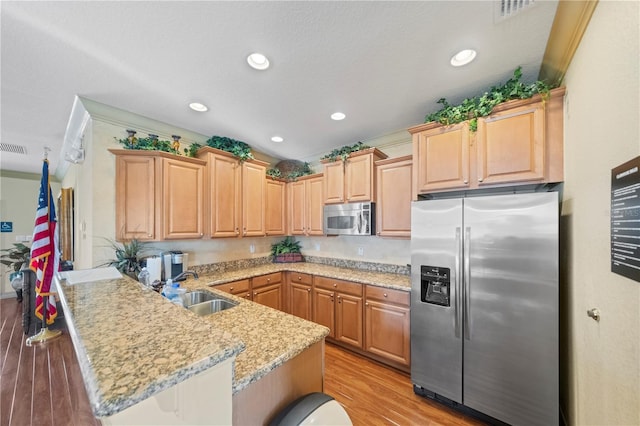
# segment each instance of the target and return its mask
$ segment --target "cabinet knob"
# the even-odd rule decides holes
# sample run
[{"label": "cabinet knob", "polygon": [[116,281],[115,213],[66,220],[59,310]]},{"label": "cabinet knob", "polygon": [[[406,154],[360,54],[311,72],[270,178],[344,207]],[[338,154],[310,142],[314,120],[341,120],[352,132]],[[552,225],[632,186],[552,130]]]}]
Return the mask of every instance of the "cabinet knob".
[{"label": "cabinet knob", "polygon": [[308,288],[307,291],[310,292],[311,290],[311,288]]},{"label": "cabinet knob", "polygon": [[267,282],[271,281],[270,280],[270,278],[267,278]]},{"label": "cabinet knob", "polygon": [[148,237],[151,237],[153,235],[149,234],[148,233]]},{"label": "cabinet knob", "polygon": [[483,178],[478,178],[478,182],[482,182],[483,180]]},{"label": "cabinet knob", "polygon": [[302,279],[301,276],[298,276],[298,280],[301,280]]},{"label": "cabinet knob", "polygon": [[333,286],[334,288],[337,287],[337,283],[334,283]]},{"label": "cabinet knob", "polygon": [[377,235],[380,235],[380,231],[379,232],[378,230]]},{"label": "cabinet knob", "polygon": [[463,182],[464,184],[468,184],[468,180],[466,178]]},{"label": "cabinet knob", "polygon": [[201,238],[203,235],[203,233],[200,233]]},{"label": "cabinet knob", "polygon": [[385,298],[388,297],[387,293],[383,293],[383,295]]},{"label": "cabinet knob", "polygon": [[259,293],[256,292],[254,292],[254,296],[255,296]]},{"label": "cabinet knob", "polygon": [[232,292],[234,288],[235,287],[230,287],[230,292]]},{"label": "cabinet knob", "polygon": [[249,293],[247,293],[246,298],[249,299],[251,298],[251,294]]},{"label": "cabinet knob", "polygon": [[366,304],[365,302],[365,306],[369,306],[369,305],[368,301]]}]

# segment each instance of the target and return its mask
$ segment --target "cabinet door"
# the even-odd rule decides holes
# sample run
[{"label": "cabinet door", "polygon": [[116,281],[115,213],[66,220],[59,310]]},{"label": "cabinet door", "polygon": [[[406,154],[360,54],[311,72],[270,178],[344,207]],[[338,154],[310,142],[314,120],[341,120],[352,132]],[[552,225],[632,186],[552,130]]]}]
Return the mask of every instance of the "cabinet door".
[{"label": "cabinet door", "polygon": [[292,280],[290,286],[290,306],[289,313],[291,314],[310,321],[312,320],[312,291],[311,285],[296,282]]},{"label": "cabinet door", "polygon": [[374,201],[373,184],[373,154],[368,154],[347,158],[345,168],[345,182],[346,202]]},{"label": "cabinet door", "polygon": [[399,161],[390,161],[376,162],[377,190],[377,218],[376,231],[378,236],[410,237],[411,225],[411,207],[412,193],[411,189],[412,171],[412,158],[408,156]]},{"label": "cabinet door", "polygon": [[127,240],[135,238],[141,240],[156,240],[155,221],[156,193],[160,189],[156,182],[155,159],[152,157],[117,155],[116,160],[116,232],[117,240]]},{"label": "cabinet door", "polygon": [[163,158],[163,186],[163,239],[188,239],[201,238],[203,234],[204,165],[192,163],[177,159]]},{"label": "cabinet door", "polygon": [[241,187],[240,183],[241,177],[241,169],[237,160],[229,157],[210,154],[208,157],[210,202],[209,208],[211,213],[210,222],[210,232],[212,237],[232,237],[240,235]]},{"label": "cabinet door", "polygon": [[334,292],[327,290],[318,288],[314,288],[313,293],[313,322],[326,326],[330,329],[329,337],[335,337],[335,325]]},{"label": "cabinet door", "polygon": [[266,187],[266,197],[265,230],[266,236],[283,235],[286,233],[286,187],[285,182],[269,179],[267,179],[265,183]]},{"label": "cabinet door", "polygon": [[294,182],[289,183],[289,199],[290,203],[289,210],[289,232],[293,235],[305,235],[306,195],[305,188],[308,182],[299,180]]},{"label": "cabinet door", "polygon": [[243,280],[235,281],[230,283],[220,284],[213,287],[213,288],[250,300],[252,300],[252,296],[250,288],[250,279],[245,279]]},{"label": "cabinet door", "polygon": [[254,288],[253,293],[253,301],[273,308],[278,310],[282,310],[283,290],[283,282],[273,284],[269,285],[258,288],[259,289]]},{"label": "cabinet door", "polygon": [[365,350],[372,353],[406,366],[410,366],[410,312],[408,307],[398,306],[375,301],[367,300],[365,308]]},{"label": "cabinet door", "polygon": [[470,146],[468,122],[464,122],[453,126],[441,127],[417,133],[413,136],[416,183],[416,189],[418,193],[422,193],[447,189],[465,188],[469,187],[469,160]]},{"label": "cabinet door", "polygon": [[507,182],[530,181],[544,180],[545,137],[544,108],[542,103],[538,103],[497,113],[478,120],[477,145],[477,157],[478,185],[486,185]]},{"label": "cabinet door", "polygon": [[359,297],[338,293],[337,298],[337,303],[335,308],[336,312],[336,320],[335,339],[359,348],[363,348],[363,298]]},{"label": "cabinet door", "polygon": [[324,163],[324,204],[345,203],[344,188],[345,188],[344,181],[344,162],[340,160],[339,161]]},{"label": "cabinet door", "polygon": [[322,176],[306,180],[307,185],[306,194],[307,192],[306,207],[306,235],[323,235],[323,200],[324,180]]},{"label": "cabinet door", "polygon": [[242,232],[243,236],[265,236],[265,176],[266,168],[262,165],[245,162],[242,165],[242,197],[243,201],[242,206],[243,227]]}]

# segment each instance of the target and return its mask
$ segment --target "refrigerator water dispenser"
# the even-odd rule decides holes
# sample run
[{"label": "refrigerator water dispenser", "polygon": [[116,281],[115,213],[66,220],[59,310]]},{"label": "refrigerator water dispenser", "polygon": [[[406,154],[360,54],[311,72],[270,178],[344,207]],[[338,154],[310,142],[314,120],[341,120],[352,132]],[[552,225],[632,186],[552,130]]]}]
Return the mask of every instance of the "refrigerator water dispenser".
[{"label": "refrigerator water dispenser", "polygon": [[421,265],[421,301],[427,303],[450,307],[450,268],[437,267],[433,266]]}]

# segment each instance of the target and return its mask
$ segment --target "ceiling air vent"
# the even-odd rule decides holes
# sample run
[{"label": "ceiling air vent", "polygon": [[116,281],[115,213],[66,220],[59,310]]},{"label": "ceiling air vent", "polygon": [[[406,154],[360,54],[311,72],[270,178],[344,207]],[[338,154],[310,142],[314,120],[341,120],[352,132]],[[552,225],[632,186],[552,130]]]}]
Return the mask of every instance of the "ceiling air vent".
[{"label": "ceiling air vent", "polygon": [[5,152],[17,154],[21,154],[26,155],[27,153],[26,147],[24,146],[17,145],[5,143],[0,143],[0,150],[1,152]]},{"label": "ceiling air vent", "polygon": [[495,5],[494,17],[496,23],[512,17],[521,12],[529,9],[535,4],[535,0],[496,0]]}]

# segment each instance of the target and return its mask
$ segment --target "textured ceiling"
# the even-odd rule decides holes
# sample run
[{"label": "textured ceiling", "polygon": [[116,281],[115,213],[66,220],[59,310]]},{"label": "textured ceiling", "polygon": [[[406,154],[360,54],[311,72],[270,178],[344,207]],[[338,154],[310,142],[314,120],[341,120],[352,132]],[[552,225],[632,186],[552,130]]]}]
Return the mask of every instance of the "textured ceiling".
[{"label": "textured ceiling", "polygon": [[[1,2],[1,143],[27,146],[27,155],[1,152],[1,169],[39,173],[44,145],[52,148],[51,171],[55,169],[75,95],[138,114],[205,135],[222,135],[245,141],[256,150],[275,157],[310,160],[340,146],[389,134],[423,122],[425,115],[437,109],[436,101],[443,96],[454,103],[508,79],[516,67],[522,64],[525,82],[537,77],[558,2],[539,1],[526,10],[506,20],[494,19],[495,2],[480,1],[368,2],[162,2]],[[478,50],[477,59],[467,67],[452,68],[448,59],[459,50],[468,47]],[[262,73],[247,67],[246,56],[256,50],[269,56],[272,66]],[[195,99],[210,106],[207,113],[195,113],[186,106]],[[333,122],[328,116],[338,110],[348,115],[342,122]],[[278,144],[269,141],[276,133],[286,140]]]}]

